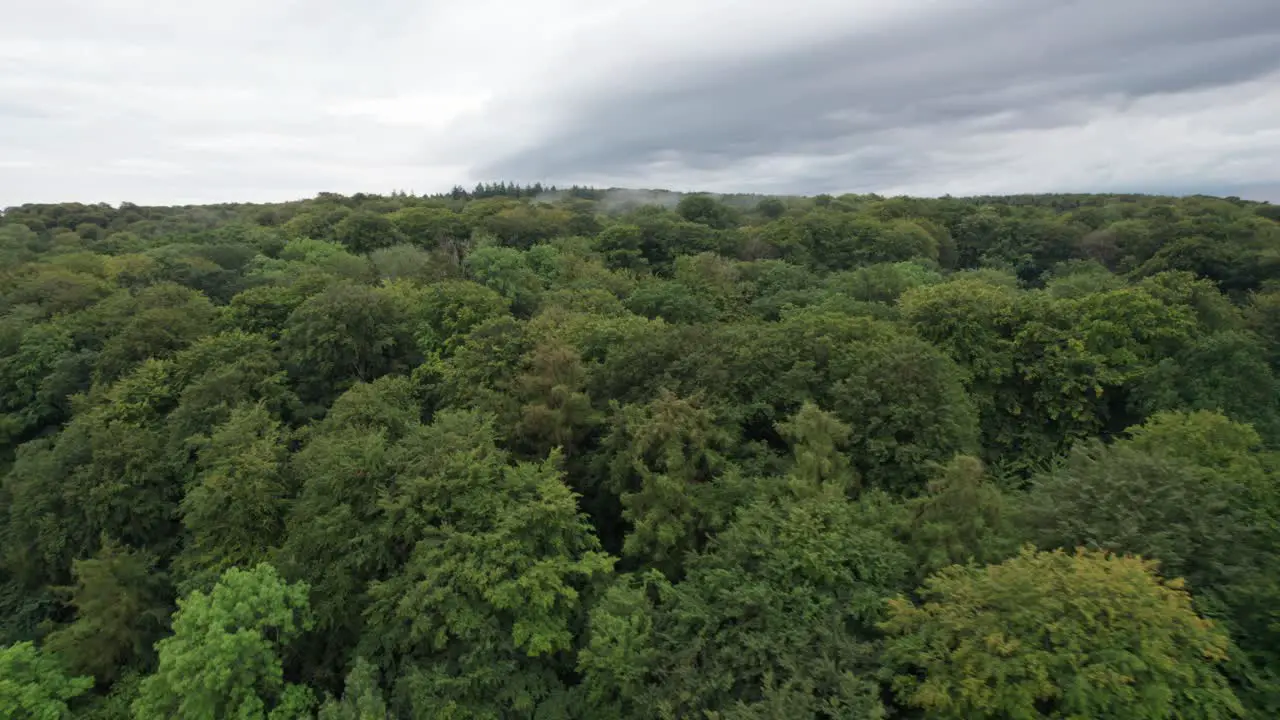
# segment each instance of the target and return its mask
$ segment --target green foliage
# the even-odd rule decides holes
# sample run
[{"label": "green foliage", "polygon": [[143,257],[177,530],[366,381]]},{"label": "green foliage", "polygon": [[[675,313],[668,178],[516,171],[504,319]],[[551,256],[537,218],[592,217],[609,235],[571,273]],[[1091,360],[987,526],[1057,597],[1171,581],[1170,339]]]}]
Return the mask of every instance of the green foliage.
[{"label": "green foliage", "polygon": [[300,272],[308,269],[315,270],[352,280],[366,279],[369,274],[369,262],[336,241],[307,238],[292,238],[284,247],[279,256],[282,263],[259,262],[263,270],[272,269],[281,272],[291,269],[289,264],[293,263],[297,266],[294,272]]},{"label": "green foliage", "polygon": [[629,405],[611,418],[612,429],[603,442],[603,458],[607,460],[605,487],[617,497],[623,509],[622,518],[629,526],[623,546],[624,555],[642,558],[645,562],[673,574],[679,571],[683,555],[698,546],[707,529],[710,482],[726,469],[723,454],[732,437],[717,423],[713,412],[664,390],[655,400],[644,405]]},{"label": "green foliage", "polygon": [[425,289],[421,308],[422,318],[427,326],[420,331],[419,343],[425,348],[439,349],[447,354],[456,348],[470,331],[485,322],[509,314],[510,301],[494,290],[470,281],[445,281],[430,285]]},{"label": "green foliage", "polygon": [[173,623],[173,635],[157,643],[158,670],[142,682],[138,699],[133,704],[134,718],[189,718],[193,720],[212,720],[223,717],[289,719],[309,715],[310,693],[305,687],[284,682],[279,649],[311,624],[305,584],[285,584],[270,565],[262,564],[251,570],[233,568],[227,571],[208,594],[196,590],[180,601]]},{"label": "green foliage", "polygon": [[69,678],[56,660],[36,648],[28,642],[0,648],[0,712],[5,718],[40,720],[52,720],[73,717],[66,703],[92,688],[94,679],[87,677]]},{"label": "green foliage", "polygon": [[1280,226],[1267,206],[1237,199],[1071,194],[932,199],[851,194],[810,198],[551,188],[496,182],[434,196],[325,194],[291,203],[174,207],[27,204],[0,212],[0,647],[6,644],[0,715],[121,719],[132,717],[561,718],[1182,717],[1280,717]]},{"label": "green foliage", "polygon": [[874,624],[882,615],[884,601],[904,575],[908,563],[902,548],[885,533],[874,502],[849,503],[839,488],[801,481],[785,496],[748,502],[707,551],[690,559],[687,578],[672,586],[660,577],[646,576],[613,587],[591,614],[590,638],[578,661],[597,716],[634,718],[767,716],[767,708],[786,708],[787,717],[885,717],[877,686],[869,676],[875,665]]},{"label": "green foliage", "polygon": [[502,717],[527,714],[562,690],[554,657],[572,648],[591,585],[610,574],[614,561],[603,552],[555,467],[555,457],[544,462],[507,465],[504,454],[493,447],[493,430],[482,417],[469,413],[442,413],[409,446],[432,450],[411,458],[396,488],[380,501],[385,536],[396,546],[411,549],[402,571],[370,586],[369,624],[363,645],[389,666],[402,666],[396,691],[405,712],[420,716]]},{"label": "green foliage", "polygon": [[335,284],[323,292],[304,301],[290,316],[281,339],[281,346],[291,373],[297,378],[303,395],[315,399],[331,397],[336,389],[343,389],[355,381],[370,381],[388,373],[407,370],[418,352],[410,310],[396,295],[382,288],[372,288],[350,284]]},{"label": "green foliage", "polygon": [[717,310],[711,299],[681,282],[657,279],[653,279],[643,283],[629,296],[626,305],[634,313],[651,318],[661,318],[667,322],[685,324],[705,323],[716,319]]},{"label": "green foliage", "polygon": [[1118,276],[1114,275],[1103,265],[1095,261],[1074,261],[1055,266],[1050,272],[1044,288],[1051,295],[1061,298],[1074,298],[1086,296],[1095,293],[1111,291],[1123,287],[1123,280]]},{"label": "green foliage", "polygon": [[1108,446],[1092,444],[1075,448],[1063,467],[1036,480],[1027,502],[1027,533],[1043,547],[1084,547],[1139,554],[1157,561],[1166,576],[1185,578],[1200,612],[1219,620],[1241,649],[1230,666],[1231,677],[1249,690],[1246,700],[1275,709],[1275,690],[1264,669],[1274,666],[1280,586],[1275,582],[1280,565],[1280,497],[1270,459],[1258,451],[1259,437],[1252,429],[1213,413],[1157,414],[1148,424],[1130,430],[1132,437]]},{"label": "green foliage", "polygon": [[580,355],[575,349],[562,342],[550,341],[541,344],[532,351],[528,360],[528,371],[518,379],[519,394],[525,402],[516,430],[531,446],[537,455],[547,454],[557,447],[571,457],[586,443],[592,430],[600,423],[600,418],[585,390],[586,374]]},{"label": "green foliage", "polygon": [[1133,402],[1144,416],[1159,411],[1177,410],[1184,411],[1207,410],[1220,411],[1232,418],[1252,424],[1271,447],[1280,446],[1280,386],[1269,363],[1265,347],[1255,335],[1238,331],[1225,331],[1200,337],[1190,343],[1176,355],[1160,360],[1137,389]]},{"label": "green foliage", "polygon": [[768,219],[776,219],[782,215],[786,210],[786,206],[784,202],[778,198],[768,197],[759,201],[756,206],[756,211],[764,217]]},{"label": "green foliage", "polygon": [[1158,409],[1213,406],[1222,399],[1215,389],[1186,389],[1198,399],[1189,403],[1176,398],[1180,390],[1165,390],[1182,365],[1194,363],[1194,348],[1209,322],[1194,304],[1174,298],[1172,288],[1157,286],[1131,287],[1058,299],[1051,294],[1022,292],[967,278],[910,291],[902,299],[904,316],[921,335],[943,346],[968,372],[968,389],[978,403],[987,461],[1025,473],[1066,450],[1074,441],[1108,430],[1114,432]]},{"label": "green foliage", "polygon": [[[412,384],[405,378],[385,377],[369,384],[358,384],[338,398],[323,421],[311,427],[307,443],[290,459],[292,474],[303,481],[286,517],[286,535],[280,555],[280,565],[289,576],[305,580],[313,590],[312,608],[316,619],[316,633],[303,639],[308,672],[329,683],[338,681],[345,669],[348,654],[360,635],[368,582],[389,573],[399,559],[384,537],[372,530],[380,523],[379,493],[392,482],[404,463],[400,457],[411,449],[399,450],[402,439],[418,429],[420,413],[412,394]],[[431,447],[412,450],[431,452]]]},{"label": "green foliage", "polygon": [[170,611],[168,579],[158,566],[154,554],[125,547],[107,540],[92,558],[74,561],[72,570],[75,586],[67,589],[71,606],[75,608],[75,621],[50,633],[44,647],[63,658],[76,672],[88,674],[108,683],[118,680],[123,669],[130,667],[148,667],[153,659],[152,646],[167,628]]},{"label": "green foliage", "polygon": [[388,712],[377,681],[375,668],[362,658],[357,658],[355,665],[347,677],[345,683],[345,690],[341,699],[330,698],[320,708],[317,714],[317,720],[387,720],[391,717]]},{"label": "green foliage", "polygon": [[688,221],[705,225],[717,229],[726,229],[736,224],[736,218],[733,209],[708,195],[692,194],[682,198],[677,205],[676,212],[683,218]]},{"label": "green foliage", "polygon": [[402,242],[404,238],[391,220],[383,216],[370,212],[355,212],[346,216],[333,227],[333,238],[354,253],[364,254],[374,250],[393,246]]},{"label": "green foliage", "polygon": [[436,207],[408,207],[387,216],[396,230],[412,244],[429,249],[437,247],[448,241],[465,239],[469,233],[461,217],[452,210]]},{"label": "green foliage", "polygon": [[849,446],[854,467],[868,482],[894,492],[912,494],[922,487],[930,463],[946,460],[956,453],[974,450],[977,432],[974,409],[963,389],[961,372],[950,360],[919,338],[883,322],[815,313],[798,313],[782,321],[783,334],[777,342],[800,351],[800,358],[820,358],[818,380],[812,387],[813,398],[853,428]]},{"label": "green foliage", "polygon": [[206,297],[197,292],[173,284],[160,284],[141,291],[121,308],[128,319],[109,318],[107,322],[119,323],[119,329],[102,344],[94,379],[103,383],[116,379],[146,359],[166,356],[185,347],[213,329],[217,311]]},{"label": "green foliage", "polygon": [[464,262],[464,270],[477,282],[496,291],[506,299],[517,314],[528,316],[535,310],[542,290],[542,281],[528,265],[525,254],[511,248],[501,247],[484,247],[473,251]]},{"label": "green foliage", "polygon": [[180,506],[183,524],[190,537],[176,564],[200,587],[199,577],[215,578],[225,570],[235,566],[252,566],[267,559],[267,550],[283,539],[283,524],[286,499],[291,493],[284,475],[287,453],[282,428],[262,404],[237,407],[225,423],[217,427],[208,438],[200,438],[193,441],[200,448],[194,484],[188,488]]},{"label": "green foliage", "polygon": [[917,262],[900,262],[871,265],[831,275],[827,280],[827,288],[861,301],[893,303],[907,290],[941,282],[942,277],[937,271]]},{"label": "green foliage", "polygon": [[892,600],[885,630],[893,636],[886,649],[889,662],[903,671],[894,678],[894,690],[903,701],[938,718],[1036,718],[1040,717],[1235,718],[1243,711],[1217,666],[1227,658],[1227,637],[1210,622],[1197,616],[1180,581],[1157,578],[1152,562],[1088,551],[1039,553],[1028,548],[1015,558],[986,568],[952,566],[930,577],[920,591],[923,602],[917,607],[903,599]]},{"label": "green foliage", "polygon": [[908,519],[902,530],[905,543],[914,556],[918,573],[925,575],[952,565],[971,564],[985,565],[1002,561],[1016,552],[1017,524],[1017,507],[986,475],[982,463],[976,458],[960,455],[947,464],[929,484],[927,493],[908,502]]}]

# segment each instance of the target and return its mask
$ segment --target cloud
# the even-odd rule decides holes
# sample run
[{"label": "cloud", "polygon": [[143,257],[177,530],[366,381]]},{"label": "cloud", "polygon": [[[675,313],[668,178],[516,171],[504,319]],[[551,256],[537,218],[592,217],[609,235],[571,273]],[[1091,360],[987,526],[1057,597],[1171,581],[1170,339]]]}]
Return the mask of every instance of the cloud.
[{"label": "cloud", "polygon": [[[727,190],[752,184],[768,190],[780,184],[807,191],[850,190],[931,193],[1154,187],[1174,180],[1194,184],[1196,173],[1212,172],[1205,182],[1274,182],[1279,171],[1261,161],[1211,168],[1214,151],[1277,158],[1274,117],[1280,110],[1280,11],[1268,0],[1233,0],[1220,4],[1084,0],[1071,3],[993,3],[925,14],[888,32],[851,29],[817,46],[789,48],[738,63],[692,70],[675,79],[632,77],[617,92],[583,96],[556,133],[485,168],[490,175],[586,176],[623,184],[657,175],[668,183],[690,182]],[[760,167],[791,167],[782,177],[753,182]]]},{"label": "cloud", "polygon": [[18,5],[0,26],[0,206],[30,201],[188,202],[289,199],[329,191],[446,190],[450,185],[491,179],[761,192],[869,191],[918,194],[1105,190],[1274,194],[1279,187],[1280,11],[1271,0],[907,0],[894,3],[842,0],[567,0],[424,3],[408,0],[191,0],[179,4],[138,0],[46,0]]}]

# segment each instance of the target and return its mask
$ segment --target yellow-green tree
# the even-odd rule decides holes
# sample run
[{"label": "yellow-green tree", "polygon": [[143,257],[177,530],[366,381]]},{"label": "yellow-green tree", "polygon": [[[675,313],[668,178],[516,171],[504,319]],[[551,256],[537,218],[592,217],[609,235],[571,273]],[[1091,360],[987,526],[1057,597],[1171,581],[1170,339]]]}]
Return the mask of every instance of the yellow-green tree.
[{"label": "yellow-green tree", "polygon": [[1244,711],[1218,667],[1227,657],[1228,639],[1212,622],[1196,615],[1180,580],[1163,580],[1156,575],[1154,562],[1086,550],[1038,552],[1027,546],[1018,556],[1000,564],[981,568],[953,566],[931,576],[920,590],[921,605],[901,598],[890,601],[890,618],[881,625],[890,636],[884,658],[893,672],[892,686],[899,700],[936,718],[1127,718],[1234,718]]}]

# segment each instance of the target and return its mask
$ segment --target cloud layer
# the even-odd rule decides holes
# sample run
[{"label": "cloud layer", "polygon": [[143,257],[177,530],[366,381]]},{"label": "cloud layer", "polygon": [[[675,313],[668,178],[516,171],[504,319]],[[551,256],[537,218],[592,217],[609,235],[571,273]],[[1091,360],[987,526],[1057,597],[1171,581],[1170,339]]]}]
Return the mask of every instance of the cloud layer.
[{"label": "cloud layer", "polygon": [[187,0],[46,0],[18,5],[0,26],[0,206],[30,201],[185,202],[288,199],[322,192],[442,191],[454,183],[491,179],[761,192],[875,192],[937,195],[1045,191],[1205,192],[1280,200],[1280,8],[1270,0],[904,0],[893,3],[840,0],[652,0],[436,3],[405,0]]}]

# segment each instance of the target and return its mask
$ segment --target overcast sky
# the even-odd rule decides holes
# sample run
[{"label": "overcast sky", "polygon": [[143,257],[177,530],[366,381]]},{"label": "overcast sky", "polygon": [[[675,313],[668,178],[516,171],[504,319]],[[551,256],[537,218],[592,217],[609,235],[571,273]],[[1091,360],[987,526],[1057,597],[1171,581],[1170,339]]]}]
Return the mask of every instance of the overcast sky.
[{"label": "overcast sky", "polygon": [[783,193],[860,192],[927,195],[1065,191],[1202,192],[1280,201],[1280,0],[329,0],[0,0],[0,205],[64,200],[153,203],[284,200],[332,192],[438,191],[483,180]]}]

